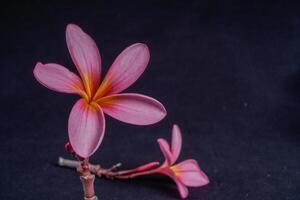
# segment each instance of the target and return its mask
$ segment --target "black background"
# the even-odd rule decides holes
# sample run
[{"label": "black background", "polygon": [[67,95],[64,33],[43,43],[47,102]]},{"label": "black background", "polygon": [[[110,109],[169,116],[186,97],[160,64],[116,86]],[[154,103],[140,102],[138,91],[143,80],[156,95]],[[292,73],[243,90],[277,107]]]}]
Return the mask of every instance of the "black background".
[{"label": "black background", "polygon": [[[145,42],[150,47],[151,61],[144,75],[131,87],[126,91],[139,92],[157,98],[165,105],[169,115],[162,122],[155,125],[142,127],[124,124],[108,117],[105,140],[91,160],[107,167],[117,162],[124,162],[124,169],[155,160],[164,161],[156,141],[158,137],[170,139],[172,123],[178,123],[183,130],[183,149],[180,159],[195,158],[210,178],[211,182],[208,186],[190,189],[189,199],[206,200],[224,199],[283,200],[300,200],[300,134],[300,71],[300,6],[290,1],[193,1],[171,2],[119,2],[111,1],[101,2],[87,1],[83,3],[66,2],[54,3],[36,1],[29,3],[10,3],[10,5],[1,5],[1,49],[0,100],[1,104],[0,145],[0,199],[82,199],[82,190],[78,175],[73,171],[55,166],[58,156],[68,156],[64,149],[64,144],[67,140],[66,128],[69,112],[78,97],[51,91],[37,83],[33,76],[32,71],[37,61],[59,63],[75,70],[67,50],[65,39],[65,28],[68,23],[76,23],[94,38],[99,46],[103,60],[104,74],[116,56],[126,47],[136,42]],[[100,199],[138,199],[142,200],[159,199],[179,199],[174,182],[159,178],[147,178],[131,181],[111,181],[104,179],[96,179],[95,187]]]}]

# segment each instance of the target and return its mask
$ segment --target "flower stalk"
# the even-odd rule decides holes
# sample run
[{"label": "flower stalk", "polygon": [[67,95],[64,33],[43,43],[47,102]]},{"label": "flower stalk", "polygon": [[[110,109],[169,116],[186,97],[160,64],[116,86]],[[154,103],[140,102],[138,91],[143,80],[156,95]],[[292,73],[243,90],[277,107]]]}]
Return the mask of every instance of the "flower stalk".
[{"label": "flower stalk", "polygon": [[[101,165],[97,164],[90,164],[89,162],[88,166],[89,170],[90,173],[95,175],[99,177],[103,177],[103,176],[110,179],[127,179],[134,178],[139,176],[153,174],[155,170],[145,171],[140,171],[136,169],[129,170],[125,170],[115,171],[123,164],[119,163],[118,163],[107,169],[106,168],[102,168]],[[64,167],[76,169],[80,172],[82,165],[81,161],[72,160],[63,158],[64,157],[59,157],[58,161],[58,165],[62,167]],[[150,168],[145,168],[145,170],[149,169]],[[156,167],[156,161],[155,163],[154,161],[155,165]]]},{"label": "flower stalk", "polygon": [[90,172],[88,159],[83,159],[85,160],[80,161],[79,168],[77,168],[79,173],[80,173],[80,179],[83,187],[84,195],[84,200],[98,200],[98,197],[95,195],[94,186],[95,175],[94,175]]}]

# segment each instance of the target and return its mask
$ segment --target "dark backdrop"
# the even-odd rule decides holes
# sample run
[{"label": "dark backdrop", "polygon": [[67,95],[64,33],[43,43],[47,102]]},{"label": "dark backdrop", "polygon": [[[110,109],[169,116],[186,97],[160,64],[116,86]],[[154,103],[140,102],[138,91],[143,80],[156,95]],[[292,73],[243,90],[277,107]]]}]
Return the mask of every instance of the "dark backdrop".
[{"label": "dark backdrop", "polygon": [[[189,199],[200,200],[227,200],[238,199],[269,200],[300,200],[300,138],[299,134],[300,100],[300,8],[296,3],[275,1],[268,3],[261,1],[215,1],[149,2],[122,3],[113,1],[77,3],[67,2],[53,3],[36,1],[29,3],[10,3],[10,5],[1,5],[1,49],[0,100],[1,104],[0,145],[0,199],[82,199],[81,184],[75,171],[60,168],[55,165],[58,156],[68,156],[64,149],[64,144],[67,140],[66,128],[69,111],[78,97],[54,92],[47,89],[37,83],[32,74],[33,67],[37,61],[60,63],[75,71],[66,47],[64,31],[67,24],[71,22],[78,24],[95,39],[99,46],[103,59],[104,73],[121,50],[134,42],[144,42],[148,44],[151,52],[151,61],[145,73],[128,91],[140,92],[159,99],[166,107],[169,115],[162,122],[152,126],[142,127],[124,124],[108,117],[106,135],[100,148],[91,160],[107,167],[117,162],[123,162],[126,169],[153,160],[164,161],[155,139],[162,137],[170,139],[172,123],[176,122],[181,126],[183,133],[183,151],[179,159],[196,158],[212,182],[203,188],[190,189]],[[111,181],[97,178],[95,187],[101,199],[138,199],[142,200],[161,199],[178,199],[179,195],[173,183],[164,179],[151,178],[132,181]]]}]

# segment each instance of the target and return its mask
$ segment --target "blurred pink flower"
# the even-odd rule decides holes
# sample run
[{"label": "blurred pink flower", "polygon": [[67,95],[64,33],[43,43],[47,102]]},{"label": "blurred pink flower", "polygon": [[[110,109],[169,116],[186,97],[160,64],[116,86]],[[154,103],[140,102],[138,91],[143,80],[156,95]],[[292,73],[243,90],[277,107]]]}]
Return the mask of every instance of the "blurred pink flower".
[{"label": "blurred pink flower", "polygon": [[121,179],[135,178],[137,177],[156,174],[161,174],[166,175],[173,179],[177,185],[181,198],[185,199],[188,195],[188,191],[187,187],[200,187],[209,184],[209,179],[205,173],[201,170],[196,160],[190,159],[181,162],[175,165],[181,150],[182,144],[182,137],[180,129],[177,125],[173,125],[172,135],[172,139],[171,148],[168,142],[164,139],[158,139],[159,144],[162,152],[165,158],[164,163],[160,166],[158,168],[159,162],[153,162],[143,165],[132,170],[124,170],[117,173],[115,177]]},{"label": "blurred pink flower", "polygon": [[181,150],[182,144],[182,137],[181,132],[178,126],[174,124],[172,132],[172,139],[171,148],[168,142],[164,139],[160,138],[158,141],[162,152],[165,158],[164,164],[159,168],[158,173],[166,175],[173,179],[177,185],[179,191],[182,198],[186,198],[188,195],[188,191],[187,186],[192,187],[198,187],[203,186],[209,183],[209,180],[205,173],[201,170],[196,160],[190,159],[186,160],[174,165],[177,160]]},{"label": "blurred pink flower", "polygon": [[68,24],[66,31],[66,39],[69,52],[74,63],[80,75],[80,77],[66,68],[58,64],[51,63],[45,64],[38,62],[34,69],[34,76],[41,84],[53,90],[65,93],[74,93],[82,96],[75,104],[72,109],[69,117],[68,128],[69,140],[76,154],[84,158],[91,156],[98,148],[102,141],[105,130],[105,118],[103,113],[124,122],[137,125],[146,125],[155,123],[166,117],[166,111],[163,105],[155,99],[141,94],[129,93],[118,94],[135,82],[144,71],[148,64],[150,58],[149,49],[145,44],[137,43],[130,46],[120,53],[120,54],[113,63],[100,85],[101,67],[101,59],[99,51],[94,40],[79,27],[73,24]]}]

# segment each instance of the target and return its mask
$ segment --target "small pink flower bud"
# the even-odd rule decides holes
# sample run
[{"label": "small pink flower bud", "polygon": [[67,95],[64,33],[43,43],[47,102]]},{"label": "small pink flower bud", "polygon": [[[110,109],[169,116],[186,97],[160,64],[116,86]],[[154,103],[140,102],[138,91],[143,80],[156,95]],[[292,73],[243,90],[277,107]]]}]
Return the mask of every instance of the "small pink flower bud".
[{"label": "small pink flower bud", "polygon": [[65,144],[65,148],[68,153],[73,154],[75,153],[73,148],[71,144],[69,143],[71,142],[68,142]]}]

